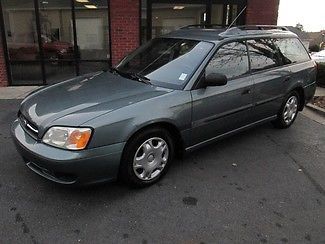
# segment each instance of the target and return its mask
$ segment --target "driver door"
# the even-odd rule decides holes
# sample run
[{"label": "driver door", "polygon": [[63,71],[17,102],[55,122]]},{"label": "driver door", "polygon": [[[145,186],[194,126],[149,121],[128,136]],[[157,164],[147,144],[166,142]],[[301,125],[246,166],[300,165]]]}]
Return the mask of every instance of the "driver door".
[{"label": "driver door", "polygon": [[244,41],[228,43],[220,47],[207,66],[200,82],[204,82],[204,78],[211,73],[216,73],[225,75],[228,79],[228,84],[221,86],[212,86],[191,90],[193,111],[192,118],[192,139],[191,144],[196,145],[206,141],[214,139],[219,136],[237,129],[252,122],[251,110],[253,106],[253,83],[249,74],[249,64],[246,44]]}]

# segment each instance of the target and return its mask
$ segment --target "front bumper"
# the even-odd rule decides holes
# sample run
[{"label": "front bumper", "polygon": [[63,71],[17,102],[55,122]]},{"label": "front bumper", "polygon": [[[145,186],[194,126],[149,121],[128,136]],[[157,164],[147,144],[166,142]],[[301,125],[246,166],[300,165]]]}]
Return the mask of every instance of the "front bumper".
[{"label": "front bumper", "polygon": [[84,185],[115,180],[117,177],[122,153],[125,143],[119,143],[107,146],[82,150],[80,151],[69,151],[49,146],[36,140],[32,137],[23,129],[18,120],[15,120],[11,128],[11,132],[17,149],[22,156],[26,164],[31,170],[45,178],[54,182],[67,185]]}]

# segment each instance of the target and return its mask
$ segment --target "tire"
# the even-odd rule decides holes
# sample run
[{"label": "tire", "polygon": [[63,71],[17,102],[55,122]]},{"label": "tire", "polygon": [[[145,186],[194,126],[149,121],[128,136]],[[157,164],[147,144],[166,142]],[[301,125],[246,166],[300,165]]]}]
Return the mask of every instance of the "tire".
[{"label": "tire", "polygon": [[122,157],[120,168],[120,176],[123,181],[133,187],[144,187],[149,186],[159,181],[166,173],[173,160],[175,148],[173,138],[167,130],[160,128],[151,128],[137,134],[130,139],[125,148]]},{"label": "tire", "polygon": [[299,110],[300,97],[297,91],[293,91],[288,94],[281,107],[278,113],[277,118],[273,123],[273,124],[276,128],[283,129],[289,128],[294,122],[298,114]]}]

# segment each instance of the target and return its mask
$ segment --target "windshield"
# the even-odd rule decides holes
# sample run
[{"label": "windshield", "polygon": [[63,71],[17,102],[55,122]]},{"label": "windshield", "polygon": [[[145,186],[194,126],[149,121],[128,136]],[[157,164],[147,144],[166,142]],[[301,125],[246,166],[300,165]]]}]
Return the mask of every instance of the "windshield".
[{"label": "windshield", "polygon": [[200,41],[169,38],[158,38],[152,40],[145,45],[136,50],[121,61],[121,62],[116,68],[120,73],[135,74],[150,79],[150,82],[155,85],[175,89],[182,89],[186,84],[206,56],[213,47],[212,43]]}]

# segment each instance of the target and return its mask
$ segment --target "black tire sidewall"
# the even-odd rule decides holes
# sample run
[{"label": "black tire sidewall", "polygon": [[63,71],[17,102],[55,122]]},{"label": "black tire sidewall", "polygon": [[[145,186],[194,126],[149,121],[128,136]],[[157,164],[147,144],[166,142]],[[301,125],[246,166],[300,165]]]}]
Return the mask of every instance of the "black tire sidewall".
[{"label": "black tire sidewall", "polygon": [[[167,130],[159,128],[152,128],[141,132],[132,137],[127,144],[123,153],[121,162],[120,171],[120,175],[122,179],[130,185],[136,187],[142,187],[151,185],[155,183],[161,179],[165,175],[173,160],[174,156],[174,142],[171,135]],[[154,137],[158,137],[163,139],[168,144],[169,154],[167,163],[163,170],[159,176],[151,180],[145,181],[138,178],[134,172],[133,167],[133,161],[135,154],[140,146],[147,140]]]}]

